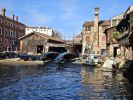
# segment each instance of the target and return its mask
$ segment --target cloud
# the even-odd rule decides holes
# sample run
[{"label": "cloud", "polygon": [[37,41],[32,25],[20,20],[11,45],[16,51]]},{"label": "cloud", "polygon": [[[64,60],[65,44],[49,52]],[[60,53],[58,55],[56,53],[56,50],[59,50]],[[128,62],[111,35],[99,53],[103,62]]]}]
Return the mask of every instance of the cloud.
[{"label": "cloud", "polygon": [[54,20],[53,19],[51,16],[44,14],[44,13],[37,10],[32,10],[28,11],[29,13],[29,15],[31,19],[31,21],[35,21],[33,22],[40,24],[45,24],[50,22]]},{"label": "cloud", "polygon": [[61,14],[60,18],[63,20],[67,20],[68,21],[74,19],[77,6],[76,8],[76,0],[62,0],[59,5],[58,5],[61,11],[62,11]]}]

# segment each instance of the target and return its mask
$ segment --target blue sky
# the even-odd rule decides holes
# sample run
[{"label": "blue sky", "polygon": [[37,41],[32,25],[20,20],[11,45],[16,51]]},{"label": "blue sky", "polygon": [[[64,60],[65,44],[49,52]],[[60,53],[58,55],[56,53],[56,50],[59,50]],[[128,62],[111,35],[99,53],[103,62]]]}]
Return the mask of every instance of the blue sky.
[{"label": "blue sky", "polygon": [[13,13],[18,16],[19,16],[19,21],[20,21],[29,26],[47,26],[52,28],[62,33],[63,36],[68,39],[69,38],[70,38],[75,34],[73,33],[77,34],[81,32],[82,28],[82,24],[87,20],[93,20],[94,14],[93,16],[94,8],[96,7],[100,7],[100,20],[109,19],[112,17],[122,13],[131,5],[133,4],[133,0],[0,0],[0,8],[1,8],[5,7],[7,9],[6,14],[7,16],[11,16]]}]

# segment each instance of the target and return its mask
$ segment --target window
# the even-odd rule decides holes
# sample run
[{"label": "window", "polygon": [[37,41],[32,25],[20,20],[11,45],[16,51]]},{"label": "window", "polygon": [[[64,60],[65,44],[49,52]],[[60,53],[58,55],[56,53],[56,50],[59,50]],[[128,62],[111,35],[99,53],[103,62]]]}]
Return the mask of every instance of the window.
[{"label": "window", "polygon": [[14,35],[12,31],[11,34],[12,32],[12,36],[11,37],[15,36]]},{"label": "window", "polygon": [[9,38],[11,35],[10,34],[10,30],[8,33]]},{"label": "window", "polygon": [[14,37],[16,37],[16,32],[14,32]]},{"label": "window", "polygon": [[8,30],[6,30],[5,33],[6,36],[8,36]]},{"label": "window", "polygon": [[0,35],[2,35],[2,28],[0,26]]},{"label": "window", "polygon": [[8,40],[6,38],[5,40],[5,44],[8,44]]},{"label": "window", "polygon": [[91,52],[94,54],[95,54],[95,51]]},{"label": "window", "polygon": [[90,27],[86,27],[86,31],[90,31],[92,29]]},{"label": "window", "polygon": [[86,36],[86,42],[90,42],[90,36]]},{"label": "window", "polygon": [[14,41],[12,39],[11,44],[12,45],[14,45]]},{"label": "window", "polygon": [[116,26],[117,24],[117,20],[112,20],[112,26]]},{"label": "window", "polygon": [[2,38],[0,38],[0,44],[2,44]]},{"label": "window", "polygon": [[0,23],[2,23],[2,19],[0,19]]},{"label": "window", "polygon": [[99,54],[99,51],[97,51],[97,54]]},{"label": "window", "polygon": [[10,37],[12,37],[12,32],[10,30]]}]

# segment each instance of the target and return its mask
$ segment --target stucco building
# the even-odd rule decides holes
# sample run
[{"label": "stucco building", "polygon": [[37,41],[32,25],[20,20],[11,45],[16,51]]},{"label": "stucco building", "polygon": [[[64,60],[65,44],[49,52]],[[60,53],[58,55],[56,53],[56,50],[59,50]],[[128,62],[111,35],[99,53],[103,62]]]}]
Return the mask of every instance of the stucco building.
[{"label": "stucco building", "polygon": [[110,26],[110,21],[106,20],[99,21],[99,8],[95,8],[94,19],[94,21],[85,21],[83,25],[82,36],[83,40],[82,45],[82,55],[87,55],[91,53],[94,54],[99,55],[103,53],[104,53],[104,52],[106,49],[106,37],[104,33],[104,30]]},{"label": "stucco building", "polygon": [[26,29],[25,33],[28,34],[33,32],[37,32],[51,36],[53,36],[54,32],[52,31],[54,30],[48,27],[33,27],[27,26]]},{"label": "stucco building", "polygon": [[51,28],[47,27],[33,27],[27,26],[25,32],[27,34],[31,33],[32,32],[37,32],[51,36],[58,38],[62,39],[60,38],[62,38],[61,33]]},{"label": "stucco building", "polygon": [[18,16],[16,16],[13,14],[11,18],[6,16],[6,9],[4,8],[0,11],[2,11],[2,14],[0,16],[0,51],[14,51],[19,49],[19,43],[18,38],[20,38],[20,37],[25,35],[25,24],[22,23],[18,21]]}]

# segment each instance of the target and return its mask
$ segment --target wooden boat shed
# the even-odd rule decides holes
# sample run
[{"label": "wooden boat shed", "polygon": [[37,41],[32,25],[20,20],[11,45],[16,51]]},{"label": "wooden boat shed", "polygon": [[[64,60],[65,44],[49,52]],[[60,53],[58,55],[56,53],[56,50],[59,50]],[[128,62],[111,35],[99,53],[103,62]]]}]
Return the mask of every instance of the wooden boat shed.
[{"label": "wooden boat shed", "polygon": [[31,32],[33,33],[30,33],[20,38],[19,37],[20,43],[20,51],[22,52],[31,53],[35,54],[40,53],[51,51],[62,52],[66,51],[65,45],[66,45],[64,40],[59,39],[48,35],[36,32]]}]

